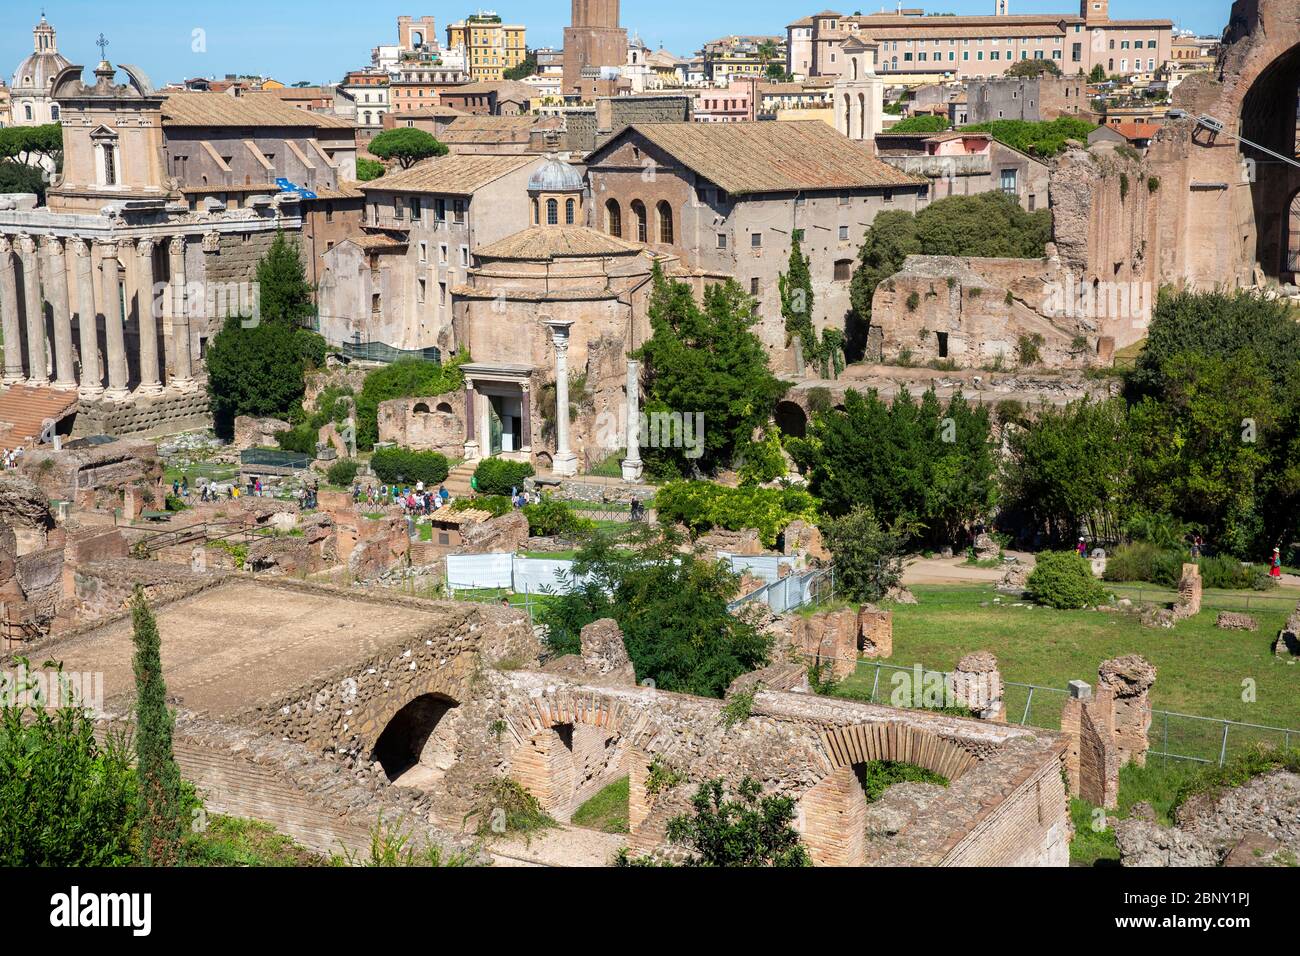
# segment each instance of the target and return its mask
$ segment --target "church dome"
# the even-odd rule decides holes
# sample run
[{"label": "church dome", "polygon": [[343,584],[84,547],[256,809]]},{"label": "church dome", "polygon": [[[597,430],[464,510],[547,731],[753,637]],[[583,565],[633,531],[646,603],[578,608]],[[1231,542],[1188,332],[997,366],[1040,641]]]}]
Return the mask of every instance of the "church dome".
[{"label": "church dome", "polygon": [[17,95],[24,93],[47,93],[58,72],[72,64],[57,51],[55,30],[43,17],[33,32],[34,40],[34,51],[21,62],[14,73],[11,93]]},{"label": "church dome", "polygon": [[547,158],[530,176],[527,189],[531,192],[540,192],[557,193],[582,191],[584,187],[582,176],[573,166],[557,157],[552,156]]}]

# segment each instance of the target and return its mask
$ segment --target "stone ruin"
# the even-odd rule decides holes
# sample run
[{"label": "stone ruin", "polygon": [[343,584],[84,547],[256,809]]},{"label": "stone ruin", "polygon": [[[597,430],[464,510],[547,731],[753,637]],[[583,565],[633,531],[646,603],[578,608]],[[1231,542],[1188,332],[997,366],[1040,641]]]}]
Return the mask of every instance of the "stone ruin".
[{"label": "stone ruin", "polygon": [[1132,808],[1128,818],[1112,822],[1123,866],[1169,867],[1174,866],[1293,866],[1300,855],[1300,774],[1277,769],[1254,777],[1240,786],[1216,792],[1194,794],[1174,811],[1174,827],[1159,825],[1149,804],[1139,803]]},{"label": "stone ruin", "polygon": [[1253,632],[1258,630],[1258,623],[1254,617],[1245,613],[1226,611],[1220,611],[1216,618],[1216,628],[1223,630],[1244,630]]},{"label": "stone ruin", "polygon": [[1113,809],[1117,806],[1120,767],[1131,762],[1143,767],[1148,746],[1147,732],[1153,717],[1148,693],[1156,678],[1155,667],[1138,655],[1129,655],[1104,662],[1099,666],[1096,693],[1085,681],[1070,681],[1070,694],[1062,710],[1061,730],[1071,742],[1065,765],[1071,792],[1098,806]]},{"label": "stone ruin", "polygon": [[945,688],[948,700],[958,707],[969,708],[978,719],[1005,723],[1006,715],[1004,696],[1004,686],[996,657],[987,650],[969,654],[960,659],[955,670],[945,675]]},{"label": "stone ruin", "polygon": [[849,608],[820,612],[809,615],[795,615],[790,618],[790,647],[800,660],[815,667],[829,666],[829,673],[822,676],[839,681],[856,671],[859,655],[871,658],[886,658],[892,656],[892,612],[865,604],[859,612]]},{"label": "stone ruin", "polygon": [[1184,563],[1178,587],[1178,594],[1171,608],[1148,608],[1142,613],[1141,621],[1145,626],[1171,628],[1180,622],[1193,617],[1200,612],[1202,597],[1202,581],[1198,565],[1194,563]]},{"label": "stone ruin", "polygon": [[1300,604],[1297,604],[1295,611],[1290,615],[1281,629],[1273,644],[1273,651],[1276,657],[1294,659],[1300,657]]}]

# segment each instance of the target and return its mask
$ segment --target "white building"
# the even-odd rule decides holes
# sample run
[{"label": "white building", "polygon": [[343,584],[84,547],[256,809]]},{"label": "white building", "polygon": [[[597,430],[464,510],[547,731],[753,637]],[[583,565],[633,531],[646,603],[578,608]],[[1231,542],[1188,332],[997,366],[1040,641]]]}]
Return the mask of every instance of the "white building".
[{"label": "white building", "polygon": [[62,70],[72,64],[57,51],[56,32],[42,14],[40,22],[33,30],[34,51],[20,63],[14,74],[11,89],[11,101],[12,121],[15,126],[46,124],[59,121],[59,108],[50,95],[53,79]]}]

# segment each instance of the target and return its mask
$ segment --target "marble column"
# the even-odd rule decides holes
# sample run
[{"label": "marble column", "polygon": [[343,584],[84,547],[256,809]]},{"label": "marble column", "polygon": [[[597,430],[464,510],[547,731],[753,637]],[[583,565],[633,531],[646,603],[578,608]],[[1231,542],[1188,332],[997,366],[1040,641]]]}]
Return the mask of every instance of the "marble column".
[{"label": "marble column", "polygon": [[640,445],[641,437],[639,409],[639,362],[635,360],[628,360],[626,391],[626,412],[627,416],[626,429],[627,456],[621,463],[623,480],[627,482],[639,482],[643,474],[643,465],[640,453]]},{"label": "marble column", "polygon": [[532,439],[531,418],[531,391],[529,381],[524,381],[521,385],[521,446],[519,450],[531,452]]},{"label": "marble column", "polygon": [[124,329],[123,296],[121,268],[118,258],[118,248],[115,242],[104,242],[101,247],[101,271],[103,279],[103,288],[108,374],[108,387],[104,397],[111,401],[120,401],[129,397],[128,382],[128,365]]},{"label": "marble column", "polygon": [[474,460],[480,458],[480,449],[476,434],[476,404],[477,396],[472,379],[466,377],[465,384],[466,439],[464,450],[464,456],[466,460]]},{"label": "marble column", "polygon": [[569,448],[569,391],[567,357],[571,320],[551,320],[543,321],[551,329],[556,355],[556,423],[557,445],[552,468],[554,474],[560,476],[572,476],[577,474],[577,457]]},{"label": "marble column", "polygon": [[17,293],[17,280],[10,239],[0,234],[0,320],[2,324],[4,340],[4,366],[3,385],[10,386],[24,381],[22,345],[22,318]]},{"label": "marble column", "polygon": [[100,365],[98,334],[98,322],[93,280],[93,263],[90,249],[86,242],[79,238],[73,238],[69,244],[74,259],[76,275],[80,356],[81,362],[78,392],[81,399],[92,401],[103,396],[103,374]]},{"label": "marble column", "polygon": [[139,368],[140,380],[137,391],[144,394],[156,394],[162,391],[159,369],[157,322],[154,294],[154,239],[144,237],[136,244],[136,287],[135,291],[139,337]]},{"label": "marble column", "polygon": [[55,380],[54,387],[63,390],[76,389],[76,382],[73,355],[73,341],[66,258],[62,240],[57,237],[46,235],[43,242],[46,271],[45,290],[53,315]]},{"label": "marble column", "polygon": [[28,385],[45,386],[49,384],[48,371],[48,359],[44,317],[39,279],[39,265],[36,244],[30,236],[20,234],[17,245],[23,265],[24,307],[27,336],[28,368]]},{"label": "marble column", "polygon": [[185,238],[178,236],[171,239],[169,244],[170,264],[172,333],[174,357],[174,373],[169,383],[186,391],[193,388],[189,314],[186,298]]}]

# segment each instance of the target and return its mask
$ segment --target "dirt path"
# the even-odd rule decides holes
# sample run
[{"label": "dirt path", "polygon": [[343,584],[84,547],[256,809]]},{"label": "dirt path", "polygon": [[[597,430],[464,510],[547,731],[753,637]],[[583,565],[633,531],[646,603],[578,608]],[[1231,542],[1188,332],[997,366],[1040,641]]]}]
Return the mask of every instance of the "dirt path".
[{"label": "dirt path", "polygon": [[497,866],[581,866],[592,867],[609,865],[620,847],[625,844],[627,837],[623,834],[608,834],[573,826],[562,826],[533,835],[529,842],[520,837],[495,841],[488,850]]},{"label": "dirt path", "polygon": [[[983,568],[965,564],[965,555],[951,558],[916,558],[909,561],[904,570],[902,581],[903,585],[970,583],[996,583],[1003,575],[1005,567]],[[1032,568],[1033,556],[1027,553],[1007,551],[1006,557],[1015,557]]]}]

